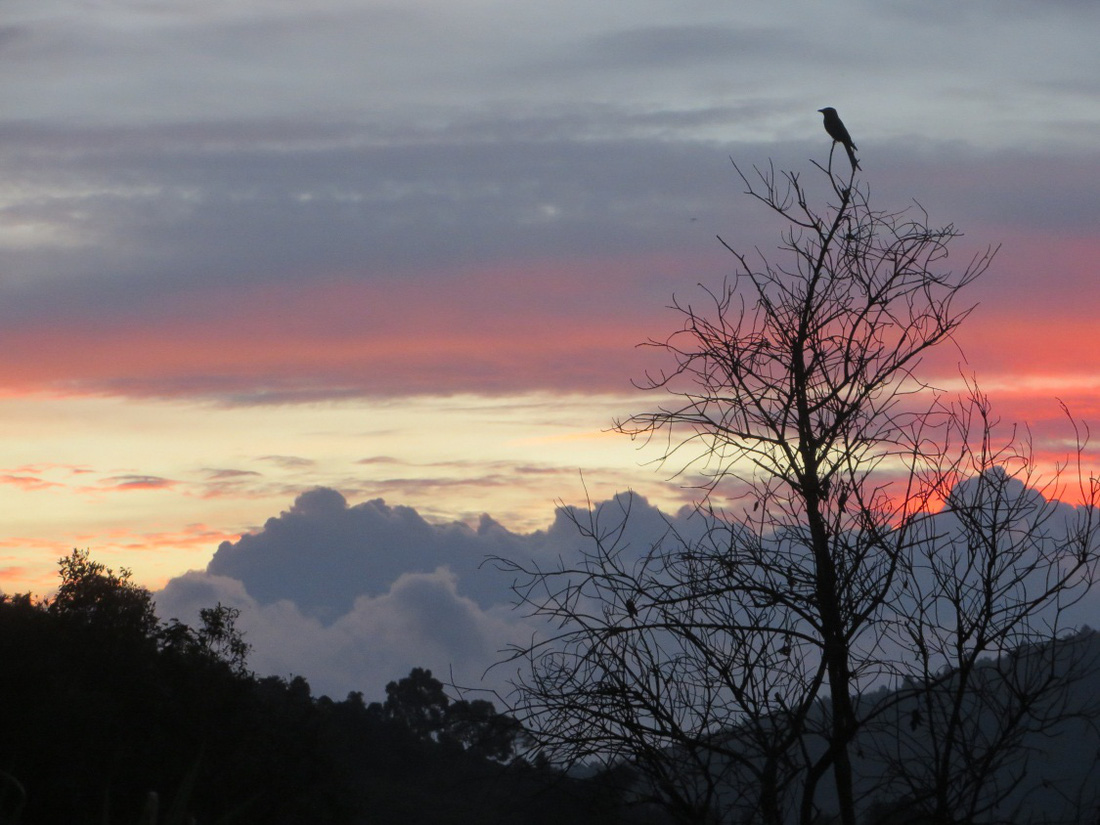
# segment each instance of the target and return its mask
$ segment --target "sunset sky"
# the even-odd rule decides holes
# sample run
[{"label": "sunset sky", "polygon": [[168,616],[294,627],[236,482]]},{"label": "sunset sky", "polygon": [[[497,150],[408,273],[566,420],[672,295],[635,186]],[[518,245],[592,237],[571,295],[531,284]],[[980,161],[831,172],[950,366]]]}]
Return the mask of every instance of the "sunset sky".
[{"label": "sunset sky", "polygon": [[[734,272],[716,234],[741,248],[775,249],[778,227],[747,197],[731,166],[775,165],[809,174],[831,149],[816,109],[835,105],[853,135],[875,206],[897,210],[919,201],[934,222],[963,230],[951,263],[962,268],[976,250],[1001,245],[992,270],[970,292],[979,306],[960,334],[962,370],[975,375],[1005,420],[1027,422],[1043,455],[1064,456],[1067,432],[1057,399],[1100,428],[1100,48],[1100,4],[1075,0],[762,2],[375,0],[5,0],[0,18],[0,591],[49,591],[59,556],[78,546],[156,590],[184,572],[261,610],[289,610],[320,634],[340,625],[294,596],[261,598],[259,580],[206,567],[218,547],[294,511],[320,522],[408,507],[435,526],[461,521],[476,529],[483,512],[511,536],[552,536],[555,506],[633,489],[669,513],[692,498],[608,426],[656,401],[631,388],[657,354],[634,345],[675,328],[668,302]],[[484,621],[503,621],[498,598],[476,597],[444,554],[408,568]],[[388,611],[415,583],[396,566],[358,595],[395,640],[408,639]],[[326,660],[265,659],[341,690],[372,669],[334,676]],[[932,383],[958,383],[961,356],[955,349],[926,365]],[[346,500],[305,497],[316,486],[338,491]],[[398,653],[370,668],[406,667]]]}]

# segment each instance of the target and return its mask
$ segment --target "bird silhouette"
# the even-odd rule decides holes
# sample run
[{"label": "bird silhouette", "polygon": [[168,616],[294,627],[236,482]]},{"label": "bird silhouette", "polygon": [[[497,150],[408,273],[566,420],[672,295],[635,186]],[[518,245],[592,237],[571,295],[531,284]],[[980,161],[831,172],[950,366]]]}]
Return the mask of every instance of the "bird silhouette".
[{"label": "bird silhouette", "polygon": [[833,107],[826,107],[818,110],[823,116],[825,130],[834,141],[842,143],[848,155],[854,170],[861,169],[854,153],[857,148],[844,124]]}]

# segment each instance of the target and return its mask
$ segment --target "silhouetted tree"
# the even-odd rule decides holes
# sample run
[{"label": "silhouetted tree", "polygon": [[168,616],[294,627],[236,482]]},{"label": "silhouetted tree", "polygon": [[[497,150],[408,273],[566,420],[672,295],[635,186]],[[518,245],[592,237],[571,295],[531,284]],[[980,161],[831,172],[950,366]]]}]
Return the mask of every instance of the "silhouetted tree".
[{"label": "silhouetted tree", "polygon": [[[233,622],[237,614],[220,605],[203,612],[204,625],[197,631],[178,622],[159,625],[150,593],[132,582],[129,571],[114,572],[82,550],[60,560],[61,585],[54,599],[36,601],[27,596],[0,601],[0,706],[11,712],[0,713],[0,768],[26,787],[25,823],[135,821],[154,790],[168,800],[194,771],[197,775],[188,810],[204,818],[233,810],[251,797],[254,821],[291,822],[298,799],[312,808],[317,801],[302,791],[317,779],[303,767],[324,771],[326,763],[313,740],[300,735],[302,729],[277,728],[244,666],[245,645]],[[277,747],[261,747],[275,733],[287,734]],[[300,765],[284,775],[279,766]]]},{"label": "silhouetted tree", "polygon": [[235,626],[240,614],[239,609],[226,606],[219,603],[214,607],[200,609],[201,627],[194,629],[174,617],[160,629],[158,635],[161,646],[167,651],[183,655],[194,656],[223,664],[241,676],[248,675],[247,660],[251,647],[244,639],[243,633]]},{"label": "silhouetted tree", "polygon": [[536,825],[566,821],[582,825],[617,822],[617,799],[595,783],[567,777],[549,768],[511,759],[520,725],[481,700],[451,702],[428,670],[418,669],[391,685],[386,704],[367,705],[357,691],[340,702],[314,695],[304,676],[256,678],[247,668],[247,645],[236,626],[237,610],[220,605],[201,611],[199,628],[175,620],[157,624],[148,592],[79,551],[61,561],[63,588],[59,600],[37,600],[28,595],[0,596],[0,820],[26,825],[131,823],[196,821],[270,825],[388,823],[433,825],[520,821]]},{"label": "silhouetted tree", "polygon": [[513,717],[498,713],[492,703],[486,700],[462,700],[450,703],[446,711],[441,741],[457,743],[473,755],[502,762],[506,762],[516,755],[517,744],[523,737],[523,728]]},{"label": "silhouetted tree", "polygon": [[388,683],[386,687],[387,697],[383,707],[387,718],[397,721],[423,739],[432,739],[443,729],[445,717],[450,701],[444,691],[442,683],[433,677],[431,671],[421,668],[414,668],[407,677]]},{"label": "silhouetted tree", "polygon": [[415,667],[406,678],[386,684],[387,699],[381,710],[386,718],[397,722],[423,740],[458,746],[475,756],[504,762],[516,754],[517,745],[523,736],[522,726],[512,717],[498,713],[492,703],[486,700],[459,700],[452,703],[441,682],[433,677],[430,670]]},{"label": "silhouetted tree", "polygon": [[[926,810],[930,823],[981,822],[1013,815],[1003,807],[1021,805],[1028,793],[1050,783],[1051,776],[1028,777],[1029,757],[1036,744],[1094,724],[1100,717],[1100,699],[1081,694],[1080,681],[1098,672],[1100,649],[1092,632],[1078,633],[1070,612],[1093,584],[1098,541],[1097,478],[1081,479],[1080,508],[1057,503],[1064,487],[1040,475],[1029,442],[1009,437],[997,444],[990,435],[996,428],[987,400],[979,396],[949,417],[948,439],[956,443],[954,461],[920,473],[920,488],[927,499],[944,502],[938,514],[914,520],[911,545],[904,559],[903,589],[897,594],[887,635],[896,652],[898,689],[876,725],[908,731],[906,736],[868,736],[869,750],[885,769],[892,795],[909,800],[910,810]],[[1089,769],[1081,784],[1097,788],[1096,763],[1080,759]],[[1078,456],[1083,448],[1080,433],[1075,446]]]},{"label": "silhouetted tree", "polygon": [[[1004,454],[991,449],[985,399],[974,390],[952,406],[914,372],[926,352],[949,342],[971,309],[958,303],[961,291],[988,268],[994,250],[981,251],[958,272],[945,267],[949,244],[960,235],[953,226],[932,227],[922,209],[887,213],[871,207],[868,189],[819,165],[829,197],[819,210],[799,174],[757,170],[752,178],[738,171],[750,195],[786,222],[777,262],[729,249],[739,268],[732,281],[705,293],[702,305],[674,301],[683,327],[654,346],[671,356],[672,368],[649,377],[643,387],[668,394],[666,403],[617,424],[620,433],[662,445],[664,460],[699,478],[702,539],[669,533],[647,551],[623,543],[628,507],[617,517],[597,510],[576,525],[592,542],[579,562],[546,569],[514,560],[498,560],[514,577],[520,603],[559,629],[512,654],[529,665],[518,681],[515,712],[545,751],[563,762],[628,760],[644,777],[636,786],[684,821],[814,822],[833,804],[843,825],[857,821],[855,756],[860,732],[901,705],[901,693],[887,693],[881,705],[858,699],[871,685],[909,685],[926,697],[953,683],[932,669],[1058,633],[1057,617],[1089,586],[1094,565],[1096,483],[1082,483],[1085,504],[1057,541],[1043,530],[1053,508],[990,510],[955,485],[970,473],[982,478],[1010,454],[1018,460],[1007,475],[1034,482],[1034,462],[1025,446],[1012,441]],[[931,631],[946,606],[961,616],[937,639],[938,653],[914,656],[922,633]],[[943,796],[944,766],[959,765],[955,751],[923,792]],[[962,526],[957,537],[943,536],[941,508]],[[1023,714],[1045,688],[1037,681],[1024,688]],[[958,537],[970,563],[943,561]],[[992,746],[1006,752],[1019,744],[1010,736]],[[964,614],[986,630],[975,637]],[[826,779],[836,802],[823,803]]]},{"label": "silhouetted tree", "polygon": [[81,621],[88,626],[119,637],[126,636],[147,639],[152,637],[158,623],[151,595],[148,590],[135,584],[130,570],[123,568],[117,574],[103,564],[91,559],[88,550],[74,549],[70,555],[59,560],[61,582],[56,594],[49,604],[49,610],[53,613]]}]

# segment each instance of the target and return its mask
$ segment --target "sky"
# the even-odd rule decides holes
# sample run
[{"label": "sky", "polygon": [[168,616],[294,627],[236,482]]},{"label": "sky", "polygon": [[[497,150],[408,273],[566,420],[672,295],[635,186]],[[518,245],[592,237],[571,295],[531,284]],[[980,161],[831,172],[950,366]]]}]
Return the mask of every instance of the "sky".
[{"label": "sky", "polygon": [[[655,402],[631,384],[660,362],[640,343],[676,328],[669,303],[735,271],[716,234],[740,248],[775,249],[778,228],[743,191],[730,162],[810,172],[830,151],[817,108],[836,106],[859,148],[863,180],[883,209],[921,204],[933,221],[965,232],[951,253],[958,268],[986,246],[1001,246],[991,270],[969,293],[978,306],[958,336],[959,348],[927,365],[929,379],[947,387],[974,374],[1004,420],[1023,424],[1052,463],[1068,449],[1061,400],[1081,422],[1100,421],[1100,348],[1095,346],[1100,252],[1100,6],[1079,0],[754,2],[720,0],[576,2],[289,0],[6,0],[0,12],[0,548],[0,590],[47,592],[56,582],[56,559],[78,546],[158,592],[165,610],[188,611],[210,596],[244,604],[258,668],[303,674],[331,692],[378,687],[414,667],[486,662],[518,620],[469,564],[493,542],[569,547],[556,507],[633,490],[670,515],[693,497],[610,424]],[[255,568],[228,564],[233,549],[252,558],[287,520],[299,525],[293,549],[317,564],[270,557],[273,572],[315,581],[307,590],[269,588]],[[392,520],[420,523],[431,537],[405,565]],[[432,637],[445,604],[478,644]],[[397,558],[365,566],[351,560],[364,553]]]}]

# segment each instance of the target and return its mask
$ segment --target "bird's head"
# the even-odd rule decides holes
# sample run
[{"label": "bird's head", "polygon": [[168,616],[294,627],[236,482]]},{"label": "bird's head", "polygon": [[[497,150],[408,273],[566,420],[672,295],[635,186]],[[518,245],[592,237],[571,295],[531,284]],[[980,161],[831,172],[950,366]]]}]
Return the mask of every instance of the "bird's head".
[{"label": "bird's head", "polygon": [[836,112],[835,108],[831,107],[827,107],[817,110],[818,112],[823,114],[834,113]]}]

